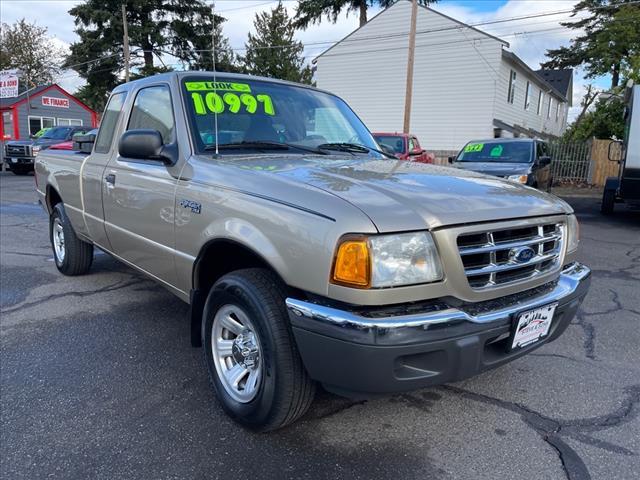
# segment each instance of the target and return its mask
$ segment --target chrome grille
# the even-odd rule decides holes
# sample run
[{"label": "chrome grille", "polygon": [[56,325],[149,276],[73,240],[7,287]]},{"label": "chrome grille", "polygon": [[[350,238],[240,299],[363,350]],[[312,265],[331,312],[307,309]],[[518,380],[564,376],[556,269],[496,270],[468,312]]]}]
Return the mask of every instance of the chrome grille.
[{"label": "chrome grille", "polygon": [[478,290],[491,288],[530,279],[561,268],[564,231],[564,224],[557,222],[534,225],[527,225],[462,234],[457,237],[457,243],[465,274],[471,288]]},{"label": "chrome grille", "polygon": [[29,156],[29,146],[25,145],[13,145],[7,144],[5,148],[6,148],[6,152],[7,156],[22,157]]}]

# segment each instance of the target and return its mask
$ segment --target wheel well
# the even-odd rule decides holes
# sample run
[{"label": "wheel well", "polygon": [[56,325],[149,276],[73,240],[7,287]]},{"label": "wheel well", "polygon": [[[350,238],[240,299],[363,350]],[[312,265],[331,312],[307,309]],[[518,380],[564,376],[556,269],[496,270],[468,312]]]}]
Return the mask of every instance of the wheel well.
[{"label": "wheel well", "polygon": [[54,188],[49,185],[46,190],[46,199],[49,212],[52,212],[56,204],[63,202],[58,192]]},{"label": "wheel well", "polygon": [[194,347],[201,346],[200,330],[205,303],[210,289],[217,280],[226,274],[236,270],[248,268],[267,268],[282,280],[279,275],[264,258],[249,248],[237,242],[229,240],[214,240],[203,247],[194,264],[190,305],[191,329],[191,342]]}]

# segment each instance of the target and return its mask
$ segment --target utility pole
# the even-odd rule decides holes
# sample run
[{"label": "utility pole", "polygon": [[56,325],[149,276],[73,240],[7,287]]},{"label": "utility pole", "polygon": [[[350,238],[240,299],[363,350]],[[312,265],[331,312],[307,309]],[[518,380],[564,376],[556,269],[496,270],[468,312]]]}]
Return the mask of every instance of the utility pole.
[{"label": "utility pole", "polygon": [[410,133],[411,108],[412,102],[413,78],[416,34],[417,14],[417,0],[412,0],[411,22],[409,38],[409,44],[407,70],[406,83],[405,105],[403,129],[403,133]]},{"label": "utility pole", "polygon": [[129,82],[130,78],[130,56],[129,45],[128,28],[126,12],[126,7],[124,3],[120,6],[122,7],[123,33],[124,60],[125,62],[125,82]]}]

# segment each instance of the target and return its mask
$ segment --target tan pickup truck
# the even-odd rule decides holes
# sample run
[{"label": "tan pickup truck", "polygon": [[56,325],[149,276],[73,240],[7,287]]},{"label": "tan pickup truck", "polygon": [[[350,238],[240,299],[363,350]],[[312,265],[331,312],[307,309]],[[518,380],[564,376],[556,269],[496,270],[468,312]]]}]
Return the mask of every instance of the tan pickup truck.
[{"label": "tan pickup truck", "polygon": [[218,73],[184,72],[164,74],[120,85],[111,95],[97,136],[79,139],[83,151],[41,153],[36,162],[37,191],[50,217],[50,235],[57,268],[66,276],[88,272],[95,246],[157,281],[189,304],[193,346],[202,346],[214,390],[225,411],[242,424],[261,431],[282,427],[303,415],[312,401],[317,383],[333,392],[354,398],[403,391],[459,380],[513,360],[558,337],[566,329],[588,289],[590,270],[575,261],[579,227],[570,207],[558,198],[505,180],[448,168],[389,159],[354,112],[339,97],[310,87],[263,78]]}]

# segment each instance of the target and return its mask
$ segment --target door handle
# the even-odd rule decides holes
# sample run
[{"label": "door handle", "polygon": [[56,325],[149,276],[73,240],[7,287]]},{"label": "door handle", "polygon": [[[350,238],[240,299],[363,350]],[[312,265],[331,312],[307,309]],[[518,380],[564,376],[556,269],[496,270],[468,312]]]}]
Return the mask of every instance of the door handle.
[{"label": "door handle", "polygon": [[115,174],[107,174],[104,179],[107,184],[111,187],[115,186]]}]

